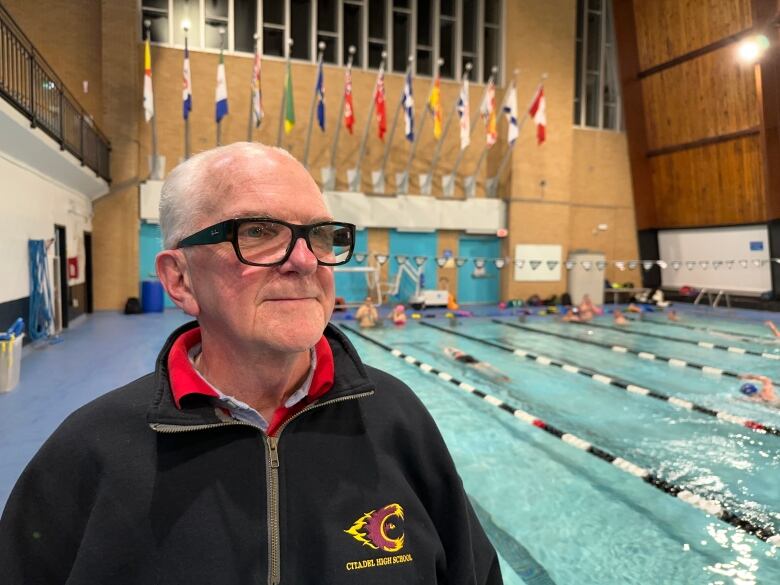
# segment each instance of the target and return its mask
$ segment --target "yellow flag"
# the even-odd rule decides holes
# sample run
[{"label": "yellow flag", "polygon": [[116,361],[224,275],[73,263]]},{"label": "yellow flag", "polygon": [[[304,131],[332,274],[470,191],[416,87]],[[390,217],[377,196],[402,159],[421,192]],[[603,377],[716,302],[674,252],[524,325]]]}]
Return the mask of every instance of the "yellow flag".
[{"label": "yellow flag", "polygon": [[434,81],[433,87],[429,95],[428,106],[433,117],[433,131],[435,139],[438,140],[442,134],[442,115],[440,97],[440,81],[438,77]]}]

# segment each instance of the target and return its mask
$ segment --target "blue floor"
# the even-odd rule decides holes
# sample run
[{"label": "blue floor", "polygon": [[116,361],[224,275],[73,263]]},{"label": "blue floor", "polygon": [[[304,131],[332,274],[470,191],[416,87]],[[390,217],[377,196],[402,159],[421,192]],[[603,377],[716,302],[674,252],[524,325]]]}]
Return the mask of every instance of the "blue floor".
[{"label": "blue floor", "polygon": [[190,318],[175,309],[161,314],[125,315],[112,312],[96,313],[81,319],[62,334],[63,342],[40,349],[28,347],[24,351],[20,384],[8,394],[0,394],[0,417],[3,422],[0,426],[0,509],[4,506],[14,484],[24,467],[45,440],[70,413],[87,402],[152,370],[159,350],[172,330]]}]

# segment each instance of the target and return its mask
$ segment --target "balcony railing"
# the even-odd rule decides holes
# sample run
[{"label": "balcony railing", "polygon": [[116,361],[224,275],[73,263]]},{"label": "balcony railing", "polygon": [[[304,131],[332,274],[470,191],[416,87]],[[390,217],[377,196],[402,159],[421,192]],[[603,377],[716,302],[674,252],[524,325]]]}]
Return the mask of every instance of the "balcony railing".
[{"label": "balcony railing", "polygon": [[32,44],[5,9],[0,4],[0,95],[30,121],[32,127],[38,127],[58,143],[61,149],[69,151],[84,165],[93,170],[97,175],[110,183],[110,142],[95,125],[91,117],[80,105],[47,63],[36,51]]}]

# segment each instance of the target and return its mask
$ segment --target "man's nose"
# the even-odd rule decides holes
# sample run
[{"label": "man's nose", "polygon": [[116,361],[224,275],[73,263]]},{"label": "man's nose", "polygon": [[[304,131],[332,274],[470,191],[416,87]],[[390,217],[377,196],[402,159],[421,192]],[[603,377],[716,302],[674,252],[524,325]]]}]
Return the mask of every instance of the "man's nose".
[{"label": "man's nose", "polygon": [[308,247],[305,239],[301,237],[297,239],[287,260],[279,267],[284,271],[292,271],[304,273],[311,273],[317,270],[318,264],[317,258]]}]

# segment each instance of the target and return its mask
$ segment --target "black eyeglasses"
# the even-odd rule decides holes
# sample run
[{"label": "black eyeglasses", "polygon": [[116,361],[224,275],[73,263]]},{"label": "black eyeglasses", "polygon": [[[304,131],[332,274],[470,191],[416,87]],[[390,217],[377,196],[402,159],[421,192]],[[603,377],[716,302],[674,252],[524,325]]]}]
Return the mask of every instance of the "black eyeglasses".
[{"label": "black eyeglasses", "polygon": [[218,223],[197,232],[185,238],[178,243],[177,248],[231,242],[238,258],[243,263],[255,266],[274,266],[286,262],[299,238],[303,238],[320,265],[335,266],[347,263],[353,254],[355,239],[355,224],[339,222],[320,222],[306,225],[292,224],[281,220],[260,218],[235,218]]}]

